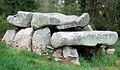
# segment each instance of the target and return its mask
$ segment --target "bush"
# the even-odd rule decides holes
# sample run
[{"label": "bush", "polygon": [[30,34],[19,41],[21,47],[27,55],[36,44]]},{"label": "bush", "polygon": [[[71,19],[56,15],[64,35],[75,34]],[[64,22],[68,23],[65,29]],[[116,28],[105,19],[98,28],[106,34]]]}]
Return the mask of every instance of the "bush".
[{"label": "bush", "polygon": [[1,16],[0,17],[0,32],[3,32],[9,29],[13,29],[15,27],[13,26],[6,21],[6,18],[5,18]]},{"label": "bush", "polygon": [[15,14],[16,12],[21,10],[24,11],[30,11],[36,8],[34,1],[35,0],[0,0],[0,15],[2,15],[7,16],[11,14]]}]

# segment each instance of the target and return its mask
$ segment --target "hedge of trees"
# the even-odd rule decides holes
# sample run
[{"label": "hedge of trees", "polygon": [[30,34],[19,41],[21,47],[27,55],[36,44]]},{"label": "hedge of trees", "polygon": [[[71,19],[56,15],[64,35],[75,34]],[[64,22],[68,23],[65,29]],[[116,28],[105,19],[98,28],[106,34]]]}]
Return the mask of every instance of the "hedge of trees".
[{"label": "hedge of trees", "polygon": [[92,23],[92,27],[93,25],[94,29],[101,30],[109,30],[118,31],[116,32],[120,33],[120,0],[0,0],[0,15],[2,15],[6,17],[7,16],[10,14],[15,14],[17,11],[22,10],[27,11],[44,12],[58,12],[71,15],[76,15],[80,16],[82,13],[86,12],[90,14],[91,19],[90,23]]}]

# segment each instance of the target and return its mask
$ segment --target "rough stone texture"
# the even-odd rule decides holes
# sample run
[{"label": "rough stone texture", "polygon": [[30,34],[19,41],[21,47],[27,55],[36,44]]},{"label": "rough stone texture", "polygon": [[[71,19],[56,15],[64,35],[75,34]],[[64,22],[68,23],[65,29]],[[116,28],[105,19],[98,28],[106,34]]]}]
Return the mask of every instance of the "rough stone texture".
[{"label": "rough stone texture", "polygon": [[80,65],[79,58],[76,58],[72,60],[71,59],[71,63],[78,65]]},{"label": "rough stone texture", "polygon": [[74,64],[80,65],[79,58],[77,51],[77,49],[70,47],[64,47],[63,51],[63,55],[66,60],[66,61],[70,62]]},{"label": "rough stone texture", "polygon": [[51,38],[51,43],[54,48],[56,48],[67,45],[79,45],[92,46],[96,46],[98,44],[102,44],[111,45],[115,43],[116,43],[116,42],[118,38],[118,34],[116,32],[108,31],[82,31],[80,32],[58,32],[53,34]]},{"label": "rough stone texture", "polygon": [[63,52],[63,54],[64,58],[71,57],[78,57],[77,49],[70,47],[64,47]]},{"label": "rough stone texture", "polygon": [[79,17],[74,15],[66,15],[59,13],[32,13],[34,14],[33,17],[33,18],[31,22],[31,26],[35,27],[36,28],[40,28],[46,26],[50,26],[50,25],[54,26],[52,25],[58,26],[55,28],[60,29],[64,29],[74,27],[80,26],[84,26],[87,25],[90,19],[89,14],[87,13],[85,13]]},{"label": "rough stone texture", "polygon": [[102,50],[102,52],[105,52],[105,49],[108,47],[105,45],[101,45],[100,47]]},{"label": "rough stone texture", "polygon": [[62,59],[58,58],[54,58],[56,62],[57,61],[62,61]]},{"label": "rough stone texture", "polygon": [[2,42],[3,40],[6,44],[11,45],[16,34],[16,31],[14,30],[7,30],[3,38],[2,37]]},{"label": "rough stone texture", "polygon": [[33,14],[29,12],[17,11],[19,12],[15,15],[11,15],[7,17],[7,21],[13,25],[20,27],[26,27],[30,26],[30,23],[32,19],[32,16]]},{"label": "rough stone texture", "polygon": [[114,54],[115,50],[116,49],[107,49],[106,52],[109,56],[110,55]]},{"label": "rough stone texture", "polygon": [[55,49],[51,46],[50,46],[45,47],[51,50],[53,50]]},{"label": "rough stone texture", "polygon": [[34,28],[27,28],[25,29],[21,29],[16,35],[13,41],[13,47],[24,48],[30,50],[31,50],[31,44],[32,34],[34,30],[32,29]]},{"label": "rough stone texture", "polygon": [[48,28],[42,28],[44,29],[40,29],[34,32],[32,40],[32,50],[37,53],[39,53],[39,55],[43,55],[41,54],[46,52],[44,51],[47,46],[49,46],[50,34],[51,36],[50,29]]},{"label": "rough stone texture", "polygon": [[[35,46],[33,47],[32,45],[32,51],[38,54],[39,55],[48,55],[48,53],[45,49],[41,49],[41,47],[37,47]],[[46,47],[45,45],[44,47]],[[42,45],[42,47],[43,47],[43,46]]]},{"label": "rough stone texture", "polygon": [[67,16],[63,14],[59,13],[34,13],[33,18],[31,22],[31,26],[38,28],[45,26],[52,25],[61,25],[75,22],[77,18],[77,16],[73,15]]},{"label": "rough stone texture", "polygon": [[[68,23],[55,27],[58,29],[65,29],[75,27],[81,26],[82,27],[88,24],[90,20],[89,14],[87,13],[82,14],[80,17],[77,18],[77,19],[73,17],[69,20],[74,19],[75,19],[75,21],[71,23],[68,22]],[[64,19],[64,18],[63,17],[63,19]],[[67,20],[68,20],[68,19],[67,18]]]},{"label": "rough stone texture", "polygon": [[93,27],[92,29],[91,25],[86,25],[88,26],[83,27],[83,31],[93,31]]},{"label": "rough stone texture", "polygon": [[60,48],[55,51],[54,52],[52,56],[56,58],[63,58],[62,54],[63,52],[61,48]]}]

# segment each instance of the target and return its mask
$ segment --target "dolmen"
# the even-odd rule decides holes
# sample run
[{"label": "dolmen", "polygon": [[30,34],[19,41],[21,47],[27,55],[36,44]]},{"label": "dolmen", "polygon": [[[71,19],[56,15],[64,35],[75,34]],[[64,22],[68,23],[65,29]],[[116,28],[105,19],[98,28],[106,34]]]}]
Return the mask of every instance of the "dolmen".
[{"label": "dolmen", "polygon": [[89,24],[90,18],[89,14],[88,13],[84,13],[80,16],[72,15],[67,15],[59,13],[45,13],[33,12],[17,11],[19,12],[15,15],[9,15],[7,18],[7,20],[10,24],[15,26],[17,28],[13,30],[7,30],[2,40],[4,42],[10,47],[15,48],[21,48],[26,49],[30,51],[34,52],[40,55],[49,55],[49,51],[47,51],[48,49],[50,50],[52,55],[55,59],[56,61],[60,61],[64,63],[66,63],[70,62],[74,64],[80,65],[79,58],[80,58],[78,52],[79,52],[78,48],[80,49],[84,47],[84,48],[88,48],[90,50],[89,48],[97,47],[101,48],[107,53],[114,54],[112,53],[116,50],[114,49],[104,49],[107,47],[112,45],[116,43],[118,39],[118,35],[117,32],[113,31],[103,31],[93,30],[92,26]]}]

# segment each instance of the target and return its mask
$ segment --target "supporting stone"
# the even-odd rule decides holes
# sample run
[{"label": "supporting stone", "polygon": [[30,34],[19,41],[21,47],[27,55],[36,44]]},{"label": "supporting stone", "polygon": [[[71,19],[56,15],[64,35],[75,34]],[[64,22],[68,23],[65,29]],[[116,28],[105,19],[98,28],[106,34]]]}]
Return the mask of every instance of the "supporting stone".
[{"label": "supporting stone", "polygon": [[93,31],[93,27],[92,29],[91,25],[88,25],[82,28],[84,29],[81,31]]},{"label": "supporting stone", "polygon": [[31,50],[31,44],[32,34],[34,30],[32,29],[34,28],[24,28],[26,29],[21,29],[16,35],[13,41],[13,47],[24,48],[30,50]]},{"label": "supporting stone", "polygon": [[11,46],[11,45],[16,34],[16,31],[14,30],[7,30],[3,38],[2,37],[2,41]]},{"label": "supporting stone", "polygon": [[40,29],[34,32],[32,40],[32,48],[33,52],[35,52],[39,54],[40,55],[47,54],[47,52],[45,50],[48,45],[49,47],[49,43],[50,37],[51,36],[50,29],[48,28],[42,28],[44,29]]},{"label": "supporting stone", "polygon": [[107,49],[106,52],[109,56],[110,55],[114,54],[115,50],[116,49]]},{"label": "supporting stone", "polygon": [[63,57],[63,52],[62,48],[60,48],[55,51],[54,52],[52,56],[57,59],[58,57],[58,59],[62,59]]},{"label": "supporting stone", "polygon": [[66,46],[68,47],[64,47],[63,51],[63,55],[66,61],[69,62],[73,63],[74,64],[80,65],[79,58],[77,51],[77,49],[70,47]]}]

